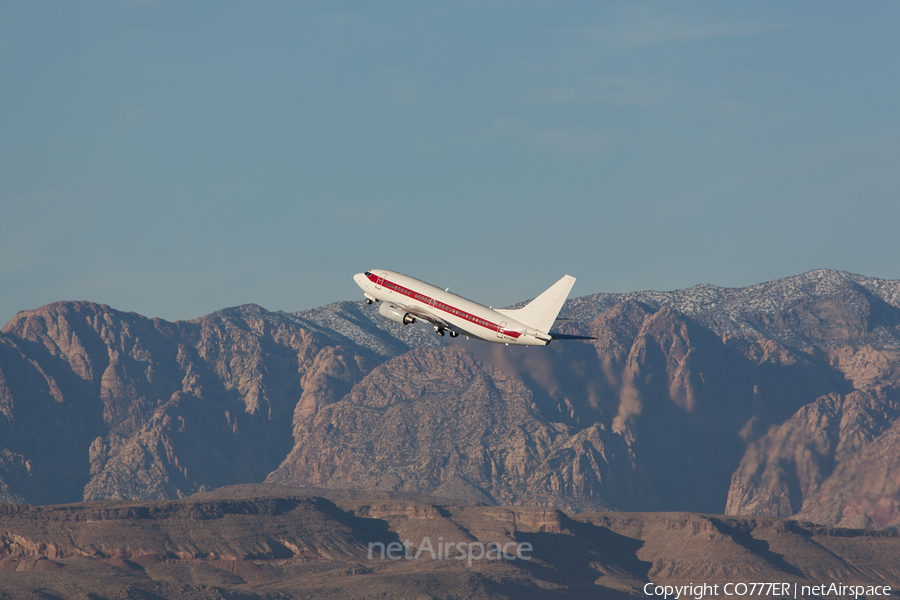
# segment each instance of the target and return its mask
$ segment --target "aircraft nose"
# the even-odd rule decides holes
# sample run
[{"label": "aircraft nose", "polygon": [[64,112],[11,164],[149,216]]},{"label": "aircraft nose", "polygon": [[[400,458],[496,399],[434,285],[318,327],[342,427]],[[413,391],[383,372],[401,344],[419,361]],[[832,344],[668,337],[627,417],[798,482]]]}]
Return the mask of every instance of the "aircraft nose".
[{"label": "aircraft nose", "polygon": [[355,281],[358,286],[362,287],[365,277],[363,273],[358,273],[353,276],[353,280]]}]

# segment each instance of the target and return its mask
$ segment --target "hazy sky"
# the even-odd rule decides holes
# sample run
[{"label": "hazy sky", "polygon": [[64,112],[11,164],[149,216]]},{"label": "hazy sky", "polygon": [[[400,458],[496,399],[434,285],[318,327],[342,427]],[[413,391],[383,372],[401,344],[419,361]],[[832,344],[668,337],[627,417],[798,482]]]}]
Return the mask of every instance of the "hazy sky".
[{"label": "hazy sky", "polygon": [[825,267],[898,280],[900,271],[900,3],[798,2],[735,3],[375,2],[24,1],[0,0],[0,324],[20,311],[58,300],[88,300],[171,320],[198,317],[224,307],[253,302],[272,310],[294,311],[361,297],[351,275],[372,267],[400,270],[496,307],[535,296],[567,272],[579,278],[572,295],[652,289],[671,290],[703,283],[738,287]]}]

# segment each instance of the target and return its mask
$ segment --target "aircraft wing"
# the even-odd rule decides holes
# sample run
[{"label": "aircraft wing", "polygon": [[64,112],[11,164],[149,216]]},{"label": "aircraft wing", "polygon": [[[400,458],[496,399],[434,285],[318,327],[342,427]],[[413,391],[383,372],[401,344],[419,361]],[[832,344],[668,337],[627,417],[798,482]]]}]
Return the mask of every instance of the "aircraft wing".
[{"label": "aircraft wing", "polygon": [[433,313],[419,306],[412,306],[400,304],[392,301],[391,303],[417,318],[428,322],[434,325],[447,329],[452,330],[452,326],[446,321]]}]

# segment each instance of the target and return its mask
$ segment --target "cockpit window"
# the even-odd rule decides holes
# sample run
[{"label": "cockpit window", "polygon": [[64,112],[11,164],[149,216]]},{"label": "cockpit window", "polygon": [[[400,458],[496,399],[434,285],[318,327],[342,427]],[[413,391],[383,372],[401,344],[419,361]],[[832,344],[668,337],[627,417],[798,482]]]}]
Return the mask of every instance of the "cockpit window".
[{"label": "cockpit window", "polygon": [[371,276],[371,272],[367,271],[363,274],[367,277]]}]

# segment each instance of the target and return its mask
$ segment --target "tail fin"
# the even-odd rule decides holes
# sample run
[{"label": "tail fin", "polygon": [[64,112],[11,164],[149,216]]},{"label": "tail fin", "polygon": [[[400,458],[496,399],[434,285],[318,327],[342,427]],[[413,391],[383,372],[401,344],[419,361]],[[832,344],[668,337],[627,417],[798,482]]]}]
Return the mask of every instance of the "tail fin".
[{"label": "tail fin", "polygon": [[521,309],[495,309],[495,310],[537,330],[545,333],[549,331],[577,278],[566,275],[565,276]]}]

